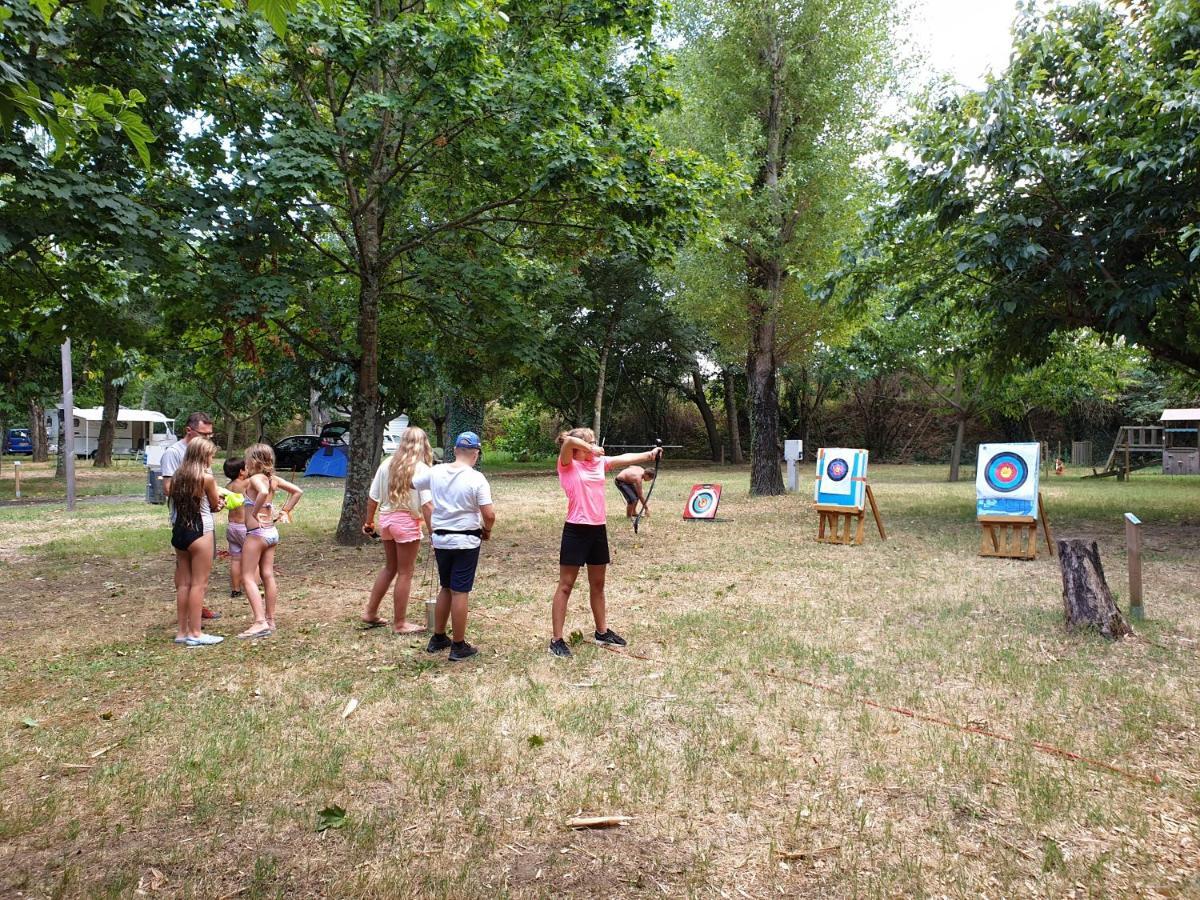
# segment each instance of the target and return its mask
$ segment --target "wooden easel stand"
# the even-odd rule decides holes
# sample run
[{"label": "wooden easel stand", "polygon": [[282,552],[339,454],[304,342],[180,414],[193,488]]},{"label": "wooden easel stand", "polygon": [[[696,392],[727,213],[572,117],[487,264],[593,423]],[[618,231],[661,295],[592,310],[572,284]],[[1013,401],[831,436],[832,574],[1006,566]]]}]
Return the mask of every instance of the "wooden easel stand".
[{"label": "wooden easel stand", "polygon": [[979,554],[985,557],[1023,559],[1033,560],[1038,556],[1038,525],[1040,520],[1050,556],[1054,557],[1054,545],[1041,491],[1038,496],[1038,517],[1026,516],[983,516],[978,519],[981,526],[981,542]]},{"label": "wooden easel stand", "polygon": [[[819,525],[817,538],[818,542],[848,545],[861,545],[864,539],[865,519],[865,509],[858,510],[835,506],[817,505],[819,517]],[[871,486],[866,484],[865,493],[881,539],[887,541],[886,533]]]}]

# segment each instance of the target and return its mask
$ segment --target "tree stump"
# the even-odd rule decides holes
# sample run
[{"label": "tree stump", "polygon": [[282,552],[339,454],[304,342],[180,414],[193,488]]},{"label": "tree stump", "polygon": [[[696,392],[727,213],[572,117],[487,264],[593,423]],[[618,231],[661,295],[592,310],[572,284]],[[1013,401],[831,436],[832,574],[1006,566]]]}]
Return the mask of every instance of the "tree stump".
[{"label": "tree stump", "polygon": [[1073,539],[1057,541],[1063,584],[1063,606],[1067,630],[1082,628],[1094,628],[1111,641],[1133,633],[1117,607],[1105,578],[1096,542]]}]

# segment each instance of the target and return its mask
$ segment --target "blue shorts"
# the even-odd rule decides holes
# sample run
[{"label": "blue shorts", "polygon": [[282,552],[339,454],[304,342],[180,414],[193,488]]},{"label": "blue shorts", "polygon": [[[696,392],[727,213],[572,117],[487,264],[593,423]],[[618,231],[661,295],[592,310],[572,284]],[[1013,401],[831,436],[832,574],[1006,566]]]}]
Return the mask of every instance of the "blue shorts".
[{"label": "blue shorts", "polygon": [[468,593],[472,590],[481,548],[477,547],[469,549],[449,549],[435,548],[435,555],[438,569],[440,586],[457,593]]}]

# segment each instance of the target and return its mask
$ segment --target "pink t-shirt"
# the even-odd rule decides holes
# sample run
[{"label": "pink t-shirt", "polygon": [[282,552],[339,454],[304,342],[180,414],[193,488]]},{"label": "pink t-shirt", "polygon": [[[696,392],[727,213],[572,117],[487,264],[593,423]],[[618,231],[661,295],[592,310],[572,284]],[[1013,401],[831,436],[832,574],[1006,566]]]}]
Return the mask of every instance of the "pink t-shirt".
[{"label": "pink t-shirt", "polygon": [[574,460],[565,467],[560,461],[557,466],[558,478],[568,500],[567,522],[577,524],[606,525],[605,474],[613,465],[610,457],[600,457],[592,460]]}]

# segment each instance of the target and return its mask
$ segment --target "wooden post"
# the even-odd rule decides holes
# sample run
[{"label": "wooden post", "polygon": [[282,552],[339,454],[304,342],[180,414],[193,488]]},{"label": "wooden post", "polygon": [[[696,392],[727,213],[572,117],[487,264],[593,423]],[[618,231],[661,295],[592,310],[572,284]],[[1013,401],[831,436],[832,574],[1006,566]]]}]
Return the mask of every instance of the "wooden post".
[{"label": "wooden post", "polygon": [[69,336],[61,346],[61,354],[63,397],[63,428],[59,438],[60,452],[64,454],[63,459],[65,468],[67,503],[68,510],[74,511],[76,496],[74,443],[73,416],[73,382],[71,348],[71,341]]},{"label": "wooden post", "polygon": [[1129,432],[1126,430],[1125,455],[1125,470],[1124,479],[1127,483],[1131,474],[1131,464],[1130,441]]},{"label": "wooden post", "polygon": [[1127,563],[1129,583],[1129,611],[1131,619],[1144,620],[1142,577],[1142,530],[1140,521],[1132,512],[1124,515],[1127,547]]},{"label": "wooden post", "polygon": [[21,488],[20,484],[21,470],[22,463],[19,460],[14,462],[15,494],[15,499],[21,499]]}]

